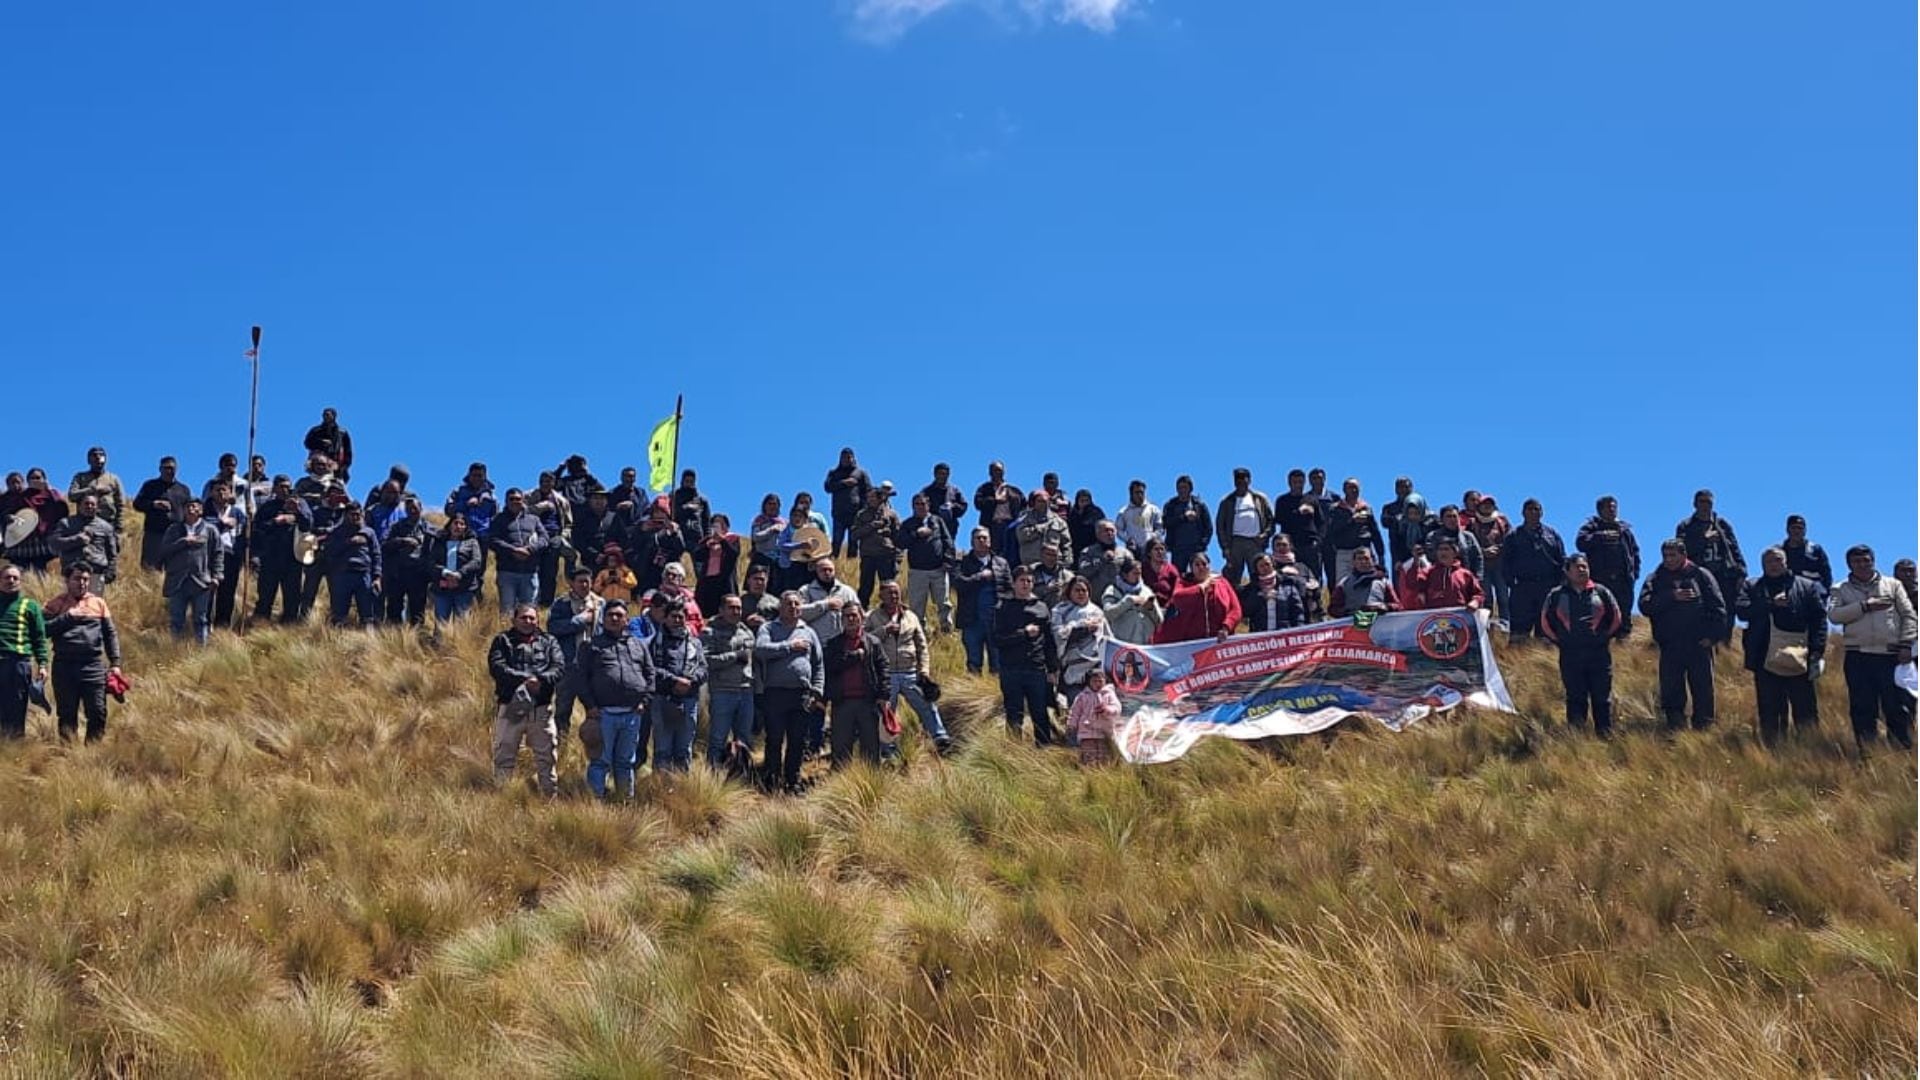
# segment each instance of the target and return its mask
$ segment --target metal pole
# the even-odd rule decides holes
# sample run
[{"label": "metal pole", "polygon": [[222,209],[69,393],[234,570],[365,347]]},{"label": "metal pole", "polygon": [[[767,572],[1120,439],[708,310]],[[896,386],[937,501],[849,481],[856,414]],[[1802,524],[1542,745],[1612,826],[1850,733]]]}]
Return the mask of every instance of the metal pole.
[{"label": "metal pole", "polygon": [[672,456],[672,476],[669,483],[677,484],[679,477],[678,451],[680,436],[680,430],[683,412],[683,395],[676,395],[676,405],[674,431],[674,442]]},{"label": "metal pole", "polygon": [[235,607],[234,622],[242,625],[250,609],[248,605],[250,577],[247,564],[254,556],[254,537],[258,506],[251,497],[252,483],[251,472],[255,458],[260,361],[259,354],[261,327],[255,324],[251,329],[251,347],[248,353],[252,366],[247,457],[241,473],[242,494],[238,496],[247,513],[246,540],[245,549],[247,558],[242,565],[232,571],[240,574],[240,601]]}]

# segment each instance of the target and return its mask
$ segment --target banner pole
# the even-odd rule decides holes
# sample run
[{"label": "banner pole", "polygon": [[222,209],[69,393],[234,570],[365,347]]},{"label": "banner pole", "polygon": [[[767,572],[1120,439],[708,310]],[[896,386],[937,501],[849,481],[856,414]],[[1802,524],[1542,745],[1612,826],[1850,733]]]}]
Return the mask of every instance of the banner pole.
[{"label": "banner pole", "polygon": [[248,354],[252,365],[247,456],[240,472],[241,491],[235,493],[236,500],[245,508],[247,515],[245,550],[246,559],[243,564],[229,571],[240,575],[240,599],[233,614],[233,625],[243,625],[248,608],[250,576],[245,562],[251,560],[254,554],[254,539],[258,505],[251,497],[252,486],[251,473],[256,451],[258,395],[260,368],[259,350],[262,330],[258,324],[250,329],[251,347]]},{"label": "banner pole", "polygon": [[676,395],[676,408],[674,416],[674,441],[672,455],[672,475],[669,479],[669,483],[676,483],[678,479],[679,468],[678,455],[683,409],[684,395]]}]

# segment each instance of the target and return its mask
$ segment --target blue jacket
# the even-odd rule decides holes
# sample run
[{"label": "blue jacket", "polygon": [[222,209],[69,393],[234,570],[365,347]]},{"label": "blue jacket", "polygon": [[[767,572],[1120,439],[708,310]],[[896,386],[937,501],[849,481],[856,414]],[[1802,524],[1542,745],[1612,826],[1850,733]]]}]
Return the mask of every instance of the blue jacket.
[{"label": "blue jacket", "polygon": [[[450,493],[443,508],[448,517],[458,513],[465,513],[469,520],[470,534],[476,537],[485,537],[498,510],[493,487],[490,481],[482,488],[476,490],[464,482]],[[481,501],[469,507],[468,500],[476,497]]]},{"label": "blue jacket", "polygon": [[1830,592],[1833,584],[1833,573],[1828,555],[1820,545],[1810,541],[1802,546],[1796,547],[1783,540],[1781,546],[1786,556],[1789,571],[1796,575],[1818,583],[1823,592]]}]

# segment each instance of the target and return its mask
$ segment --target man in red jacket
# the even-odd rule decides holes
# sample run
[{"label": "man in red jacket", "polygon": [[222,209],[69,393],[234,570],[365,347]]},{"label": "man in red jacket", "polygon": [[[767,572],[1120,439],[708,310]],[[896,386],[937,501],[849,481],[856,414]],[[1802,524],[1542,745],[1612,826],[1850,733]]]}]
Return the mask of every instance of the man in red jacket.
[{"label": "man in red jacket", "polygon": [[1420,570],[1414,575],[1409,592],[1403,599],[1406,610],[1424,610],[1461,607],[1477,610],[1484,605],[1484,595],[1481,585],[1473,573],[1458,561],[1458,546],[1454,540],[1443,538],[1436,543],[1433,564]]}]

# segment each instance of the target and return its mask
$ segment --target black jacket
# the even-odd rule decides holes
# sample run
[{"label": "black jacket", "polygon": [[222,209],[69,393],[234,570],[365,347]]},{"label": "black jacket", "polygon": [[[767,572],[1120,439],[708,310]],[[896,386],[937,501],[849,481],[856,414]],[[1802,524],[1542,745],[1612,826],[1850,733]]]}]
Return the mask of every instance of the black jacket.
[{"label": "black jacket", "polygon": [[[1168,550],[1188,555],[1192,553],[1206,550],[1213,540],[1214,524],[1211,511],[1197,495],[1183,497],[1177,495],[1162,507]],[[1176,557],[1177,568],[1184,574],[1188,568]],[[1189,510],[1193,512],[1193,518],[1189,521],[1186,515]]]},{"label": "black jacket", "polygon": [[[1828,614],[1823,590],[1816,581],[1790,572],[1778,579],[1761,577],[1745,583],[1735,603],[1735,617],[1747,623],[1743,636],[1745,669],[1762,671],[1770,642],[1772,627],[1776,622],[1783,631],[1806,633],[1810,660],[1820,658],[1825,652],[1828,634]],[[1785,606],[1775,607],[1773,601],[1783,594],[1786,598]]]},{"label": "black jacket", "polygon": [[945,484],[930,483],[920,491],[927,499],[931,513],[941,518],[947,524],[949,535],[957,541],[960,523],[968,507],[968,501],[963,491],[955,484],[949,482]]},{"label": "black jacket", "polygon": [[436,533],[421,515],[413,514],[401,519],[390,527],[381,547],[384,574],[394,580],[418,580],[427,575],[432,544]]},{"label": "black jacket", "polygon": [[[326,569],[329,575],[348,573],[359,575],[370,581],[381,578],[382,572],[381,546],[378,538],[371,528],[363,524],[356,529],[342,521],[327,534],[323,542],[323,550]],[[355,536],[361,538],[361,544],[354,543]]]},{"label": "black jacket", "polygon": [[[132,501],[133,508],[146,516],[143,531],[150,533],[164,533],[171,523],[184,519],[187,502],[193,498],[191,490],[184,484],[176,480],[170,482],[156,476],[144,482]],[[168,501],[169,509],[165,512],[155,515],[154,502],[163,499]]]},{"label": "black jacket", "polygon": [[1275,525],[1291,539],[1296,555],[1304,561],[1311,561],[1309,553],[1318,553],[1327,525],[1324,515],[1319,512],[1319,505],[1311,494],[1304,492],[1297,494],[1289,492],[1279,495],[1274,504]]},{"label": "black jacket", "polygon": [[[1097,524],[1108,517],[1096,503],[1083,508],[1070,508],[1066,515],[1072,547],[1071,555],[1075,557],[1086,548],[1096,542]],[[1070,555],[1066,551],[1063,556]]]},{"label": "black jacket", "polygon": [[1543,522],[1536,531],[1523,525],[1516,527],[1509,533],[1502,547],[1499,569],[1509,584],[1550,584],[1564,580],[1566,554],[1564,544],[1556,531]]},{"label": "black jacket", "polygon": [[1657,567],[1641,587],[1639,603],[1642,612],[1651,620],[1654,639],[1660,645],[1686,645],[1705,640],[1724,640],[1727,632],[1726,622],[1727,608],[1719,586],[1713,575],[1696,564],[1688,562],[1675,572],[1662,565]]},{"label": "black jacket", "polygon": [[841,687],[841,676],[856,663],[864,663],[869,692],[873,700],[884,700],[889,694],[889,680],[879,639],[871,633],[862,633],[863,652],[856,658],[848,642],[849,635],[841,634],[828,643],[824,651],[824,664],[826,672],[825,695],[829,703],[836,703],[846,699]]},{"label": "black jacket", "polygon": [[1239,590],[1239,599],[1243,615],[1247,619],[1249,632],[1259,632],[1307,625],[1306,603],[1297,579],[1282,573],[1275,591],[1275,613],[1278,619],[1270,621],[1267,601],[1262,595],[1257,581],[1251,581]]},{"label": "black jacket", "polygon": [[[896,533],[896,544],[906,552],[907,564],[910,569],[927,570],[945,569],[952,561],[954,554],[953,540],[944,519],[937,514],[930,513],[922,517],[910,517],[901,523]],[[917,534],[922,525],[930,527],[930,535],[923,538]]]},{"label": "black jacket", "polygon": [[[830,498],[830,513],[833,518],[851,520],[866,503],[871,484],[868,473],[856,463],[850,466],[837,465],[827,472],[823,484],[823,490]],[[855,483],[849,487],[843,482],[851,478]]]},{"label": "black jacket", "polygon": [[[504,509],[491,520],[488,530],[488,545],[495,555],[497,572],[518,573],[538,573],[541,555],[550,542],[547,533],[538,516],[528,509],[517,516]],[[512,548],[525,548],[529,554],[521,557],[513,552]]]},{"label": "black jacket", "polygon": [[1549,591],[1543,604],[1539,629],[1544,636],[1563,650],[1606,649],[1622,624],[1623,616],[1618,600],[1604,585],[1594,580],[1584,589],[1577,590],[1565,582]]},{"label": "black jacket", "polygon": [[[261,503],[253,527],[254,533],[252,555],[264,565],[281,566],[294,563],[294,541],[297,534],[313,531],[312,514],[306,502],[297,496],[290,495],[283,499],[269,499]],[[291,515],[295,520],[286,524],[277,523],[275,519],[283,515]]]},{"label": "black jacket", "polygon": [[483,552],[479,541],[470,535],[457,541],[444,532],[432,538],[426,571],[433,579],[435,589],[441,589],[441,576],[448,563],[449,547],[455,547],[454,565],[460,579],[458,588],[444,591],[476,592],[480,590],[484,565]]},{"label": "black jacket", "polygon": [[[1000,650],[1002,671],[1025,672],[1057,672],[1061,670],[1061,663],[1051,626],[1051,612],[1046,602],[1037,596],[1023,602],[1011,596],[1000,603],[995,614],[994,638]],[[1031,638],[1024,632],[1027,626],[1037,626],[1040,632]]]},{"label": "black jacket", "polygon": [[644,708],[654,692],[656,681],[648,645],[630,632],[615,638],[603,632],[581,645],[576,657],[576,687],[579,698],[590,709],[607,708]]},{"label": "black jacket", "polygon": [[550,703],[565,665],[557,643],[552,635],[539,631],[524,637],[509,629],[495,636],[489,648],[488,661],[489,671],[493,679],[497,704],[507,704],[513,700],[516,691],[528,677],[539,679],[539,686],[532,692],[533,704],[543,706]]},{"label": "black jacket", "polygon": [[[1012,595],[1011,567],[1003,557],[989,553],[985,558],[970,551],[958,562],[955,573],[956,599],[954,617],[956,626],[963,629],[972,625],[982,601],[981,589],[992,589],[995,604]],[[991,581],[979,580],[982,575],[991,573]]]},{"label": "black jacket", "polygon": [[1828,555],[1820,545],[1809,541],[1801,546],[1792,546],[1784,539],[1781,544],[1790,572],[1819,584],[1823,592],[1830,592],[1833,584],[1833,572]]},{"label": "black jacket", "polygon": [[1677,525],[1674,535],[1684,542],[1689,560],[1707,570],[1719,581],[1727,583],[1745,580],[1747,570],[1746,564],[1733,528],[1729,522],[1715,514],[1705,521],[1691,514]]},{"label": "black jacket", "polygon": [[1602,581],[1633,581],[1638,579],[1641,568],[1641,552],[1632,526],[1622,518],[1608,523],[1596,515],[1589,518],[1576,533],[1576,548],[1588,556],[1592,577]]},{"label": "black jacket", "polygon": [[661,583],[665,563],[678,561],[687,551],[685,539],[680,530],[670,527],[655,529],[637,528],[631,531],[622,546],[627,564],[634,572],[638,580],[636,595],[647,590],[658,588]]}]

